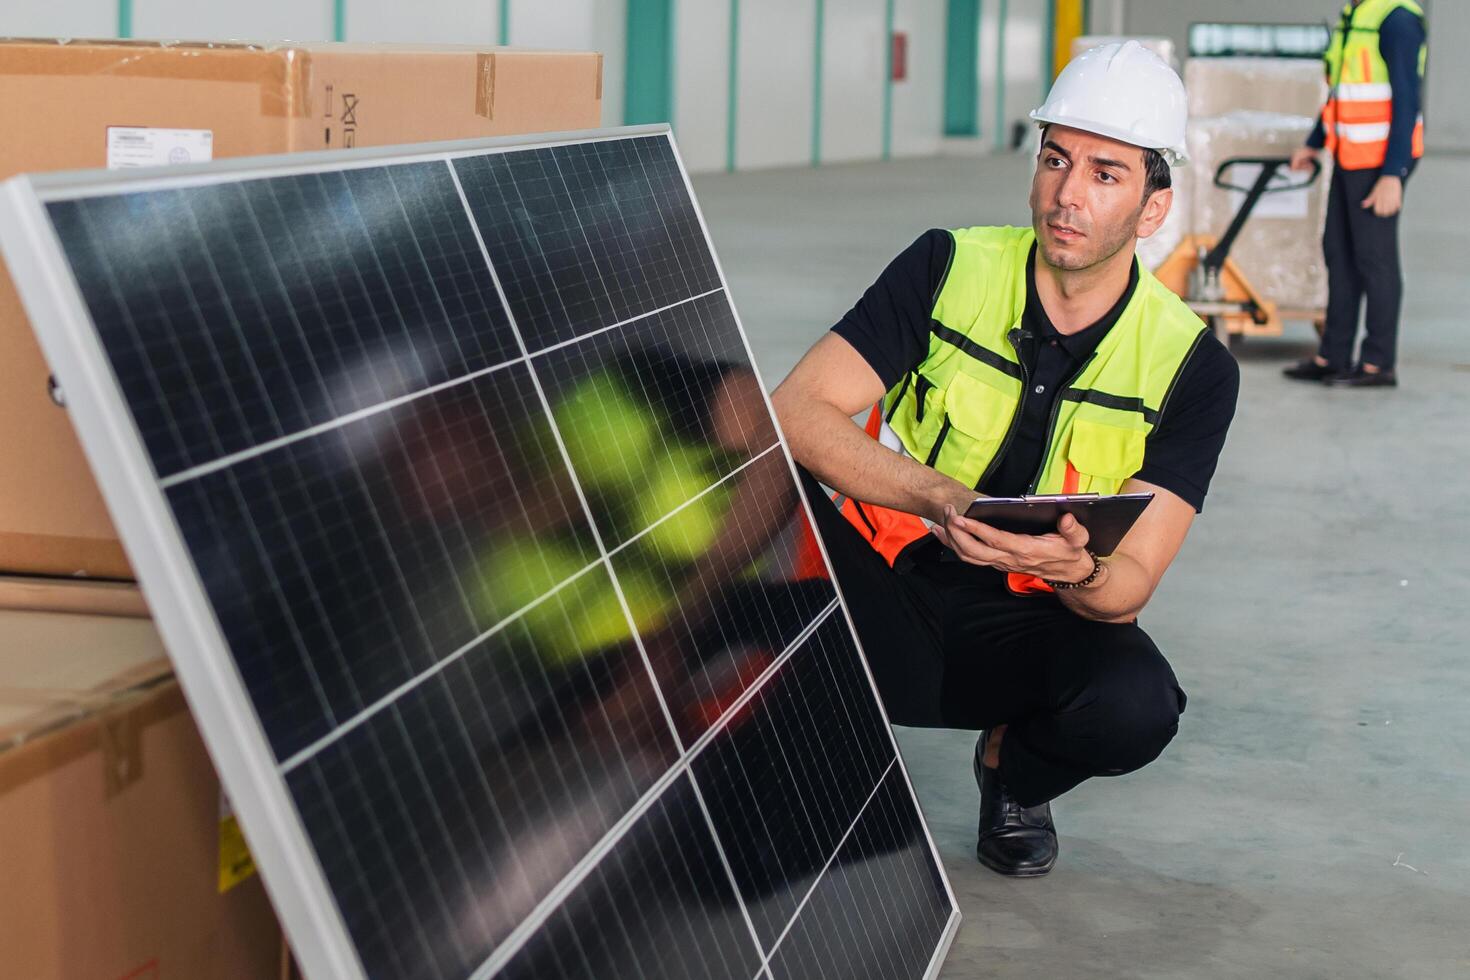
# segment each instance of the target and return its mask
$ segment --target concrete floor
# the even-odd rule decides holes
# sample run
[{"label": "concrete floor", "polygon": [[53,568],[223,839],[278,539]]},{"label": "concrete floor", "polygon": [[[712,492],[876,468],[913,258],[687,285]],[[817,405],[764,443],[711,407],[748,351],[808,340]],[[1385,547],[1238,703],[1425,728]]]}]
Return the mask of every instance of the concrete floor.
[{"label": "concrete floor", "polygon": [[[1054,874],[1016,883],[987,872],[972,859],[977,796],[969,769],[973,732],[900,730],[900,742],[966,917],[944,977],[1140,977],[1440,978],[1470,975],[1470,551],[1470,439],[1464,430],[1470,407],[1470,238],[1462,219],[1470,158],[1430,158],[1412,183],[1404,225],[1408,286],[1399,391],[1334,391],[1284,381],[1278,368],[1313,348],[1309,327],[1237,348],[1243,374],[1241,405],[1206,511],[1142,621],[1172,661],[1191,699],[1178,737],[1160,761],[1137,775],[1088,783],[1055,804],[1063,853]],[[699,178],[696,186],[767,385],[774,385],[900,249],[929,226],[1029,222],[1025,201],[1030,162],[1008,158],[954,158]]]}]

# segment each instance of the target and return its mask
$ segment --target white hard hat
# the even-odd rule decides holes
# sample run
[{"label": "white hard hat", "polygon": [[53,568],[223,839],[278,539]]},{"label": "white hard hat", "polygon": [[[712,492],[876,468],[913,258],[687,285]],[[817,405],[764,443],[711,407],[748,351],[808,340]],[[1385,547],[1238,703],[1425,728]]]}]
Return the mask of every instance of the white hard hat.
[{"label": "white hard hat", "polygon": [[1067,64],[1054,83],[1044,105],[1029,114],[1039,125],[1061,125],[1159,151],[1171,167],[1187,163],[1186,142],[1187,103],[1184,86],[1177,73],[1156,54],[1134,40],[1104,44],[1084,52]]}]

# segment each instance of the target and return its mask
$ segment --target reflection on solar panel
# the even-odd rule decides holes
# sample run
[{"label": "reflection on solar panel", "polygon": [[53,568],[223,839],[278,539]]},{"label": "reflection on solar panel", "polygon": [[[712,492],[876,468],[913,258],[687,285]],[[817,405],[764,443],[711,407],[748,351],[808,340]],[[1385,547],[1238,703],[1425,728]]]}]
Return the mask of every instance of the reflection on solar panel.
[{"label": "reflection on solar panel", "polygon": [[622,131],[575,142],[493,143],[219,166],[176,174],[13,181],[0,214],[5,247],[201,725],[300,959],[312,978],[917,978],[934,974],[959,918],[819,549],[671,138],[664,129]]}]

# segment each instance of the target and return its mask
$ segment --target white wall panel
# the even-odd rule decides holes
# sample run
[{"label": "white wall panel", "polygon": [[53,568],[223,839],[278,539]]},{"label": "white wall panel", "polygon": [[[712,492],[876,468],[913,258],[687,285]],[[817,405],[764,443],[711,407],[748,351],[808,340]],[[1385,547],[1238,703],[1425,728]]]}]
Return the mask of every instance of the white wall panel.
[{"label": "white wall panel", "polygon": [[997,148],[1003,145],[1003,138],[998,121],[1001,115],[996,112],[997,100],[1001,90],[999,77],[1000,59],[999,0],[982,0],[981,10],[979,70],[980,78],[980,123],[982,140],[988,146]]},{"label": "white wall panel", "polygon": [[822,161],[829,162],[878,158],[882,151],[883,83],[886,64],[885,33],[886,0],[827,0],[824,17],[822,135]]},{"label": "white wall panel", "polygon": [[1005,61],[1005,114],[1003,129],[1006,147],[1010,145],[1012,127],[1018,120],[1029,126],[1028,114],[1042,101],[1042,69],[1046,10],[1046,0],[1008,0],[1009,15],[1005,35],[1006,52]]},{"label": "white wall panel", "polygon": [[594,8],[599,0],[508,0],[510,4],[510,41],[515,46],[588,50],[594,47],[593,36]]},{"label": "white wall panel", "polygon": [[499,5],[497,0],[469,3],[459,0],[416,0],[412,4],[400,0],[346,0],[346,39],[353,42],[448,43],[487,46],[497,43],[499,31]]},{"label": "white wall panel", "polygon": [[248,3],[220,3],[197,0],[134,0],[133,25],[135,38],[154,38],[213,40],[238,39],[260,41],[331,41],[333,30],[333,0],[252,0]]},{"label": "white wall panel", "polygon": [[674,127],[681,154],[690,170],[707,171],[725,168],[726,159],[727,99],[729,62],[729,12],[727,2],[711,0],[675,0],[674,19],[675,48],[674,55]]},{"label": "white wall panel", "polygon": [[739,93],[737,120],[737,165],[743,169],[808,163],[811,134],[815,31],[815,6],[808,0],[740,0]]},{"label": "white wall panel", "polygon": [[896,0],[895,30],[908,33],[908,79],[894,85],[892,151],[894,156],[930,155],[938,151],[943,125],[946,13],[946,0]]},{"label": "white wall panel", "polygon": [[116,0],[8,0],[0,1],[0,36],[28,37],[115,37],[117,27],[118,6]]},{"label": "white wall panel", "polygon": [[603,53],[603,125],[608,126],[623,125],[626,83],[627,19],[626,0],[598,0],[594,5],[590,48]]}]

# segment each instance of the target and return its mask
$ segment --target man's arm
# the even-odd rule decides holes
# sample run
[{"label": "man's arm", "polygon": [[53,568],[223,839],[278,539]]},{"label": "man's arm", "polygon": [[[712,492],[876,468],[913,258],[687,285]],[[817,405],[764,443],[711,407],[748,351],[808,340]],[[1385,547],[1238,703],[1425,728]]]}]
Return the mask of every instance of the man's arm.
[{"label": "man's arm", "polygon": [[[1058,598],[1079,617],[1106,622],[1131,622],[1143,610],[1181,547],[1196,515],[1193,505],[1165,489],[1133,478],[1124,484],[1121,493],[1154,492],[1155,498],[1111,556],[1099,559],[1100,575],[1086,587],[1057,591]],[[1086,550],[1088,532],[1070,515],[1063,517],[1055,534],[1034,536],[1009,534],[951,512],[934,533],[965,561],[1058,582],[1079,582],[1091,575],[1092,559]]]},{"label": "man's arm", "polygon": [[962,510],[977,494],[970,488],[915,460],[894,452],[867,435],[851,418],[871,408],[885,392],[883,382],[861,354],[839,335],[830,332],[815,344],[773,394],[772,401],[794,458],[823,482],[856,499],[940,521],[948,504]]},{"label": "man's arm", "polygon": [[1421,108],[1421,87],[1418,69],[1420,52],[1425,40],[1425,32],[1421,21],[1412,11],[1403,8],[1391,12],[1380,27],[1380,53],[1387,66],[1391,91],[1392,117],[1385,160],[1381,170],[1382,176],[1406,178],[1412,158],[1412,139]]},{"label": "man's arm", "polygon": [[[1239,387],[1239,366],[1229,352],[1214,336],[1205,336],[1179,377],[1176,395],[1150,437],[1142,469],[1123,485],[1122,492],[1153,492],[1155,498],[1112,556],[1100,561],[1101,575],[1087,587],[1058,591],[1061,601],[1081,617],[1103,621],[1129,622],[1145,607],[1179,550],[1208,491],[1234,413]],[[1087,533],[1072,517],[1064,518],[1055,534],[1037,537],[1010,535],[961,518],[935,530],[936,535],[965,559],[1058,582],[1080,582],[1092,572],[1092,560],[1086,553]]]}]

